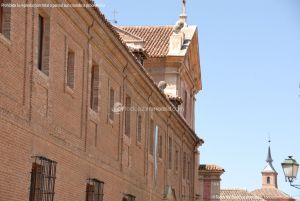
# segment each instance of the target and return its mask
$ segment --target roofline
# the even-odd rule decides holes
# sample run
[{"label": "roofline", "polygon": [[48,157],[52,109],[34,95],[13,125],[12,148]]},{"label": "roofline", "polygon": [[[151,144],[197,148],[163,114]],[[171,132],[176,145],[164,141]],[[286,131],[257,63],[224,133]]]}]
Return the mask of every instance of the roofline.
[{"label": "roofline", "polygon": [[[92,10],[96,13],[99,18],[100,21],[104,22],[104,25],[113,33],[113,37],[119,41],[122,47],[125,48],[126,52],[130,55],[131,59],[133,59],[134,63],[139,67],[146,77],[150,82],[152,86],[151,87],[155,88],[158,93],[169,103],[169,106],[174,107],[174,106],[171,102],[166,96],[158,87],[155,83],[154,81],[146,71],[144,67],[140,64],[135,56],[131,53],[129,49],[123,41],[117,32],[113,29],[113,25],[108,21],[104,15],[97,6],[95,6],[91,8],[93,9],[86,9],[87,11]],[[197,135],[194,130],[190,127],[182,116],[176,110],[174,111],[173,111],[176,115],[181,121],[193,135],[193,136],[196,140],[198,145],[199,143],[201,146],[204,142],[204,140],[197,136]],[[90,4],[95,5],[95,2],[92,0],[85,0],[88,1]]]}]

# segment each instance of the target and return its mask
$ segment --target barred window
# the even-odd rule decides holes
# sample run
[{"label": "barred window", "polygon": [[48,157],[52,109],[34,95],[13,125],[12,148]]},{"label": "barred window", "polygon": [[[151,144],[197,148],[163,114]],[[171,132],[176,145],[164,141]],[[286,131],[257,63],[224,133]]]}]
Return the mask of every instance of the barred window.
[{"label": "barred window", "polygon": [[122,200],[123,201],[135,201],[135,199],[136,197],[130,194],[125,194],[125,195]]},{"label": "barred window", "polygon": [[149,136],[149,152],[152,156],[153,155],[154,149],[154,132],[155,132],[154,128],[154,124],[153,120],[150,120],[150,129],[149,133],[150,131]]},{"label": "barred window", "polygon": [[98,65],[94,65],[92,66],[91,79],[91,91],[90,106],[93,111],[98,112],[98,105],[99,87],[99,67]]},{"label": "barred window", "polygon": [[88,179],[88,181],[86,189],[86,201],[103,201],[103,196],[104,196],[103,192],[104,188],[104,182],[98,180],[93,178],[94,179]]},{"label": "barred window", "polygon": [[125,109],[126,107],[125,114],[125,135],[129,137],[130,137],[130,118],[131,114],[130,116],[131,110],[130,112],[131,102],[131,98],[128,96],[127,95],[125,102]]},{"label": "barred window", "polygon": [[186,154],[184,151],[183,158],[183,179],[187,178],[186,177]]},{"label": "barred window", "polygon": [[35,160],[32,165],[31,178],[30,194],[29,201],[41,201],[45,200],[49,201],[53,201],[54,196],[54,192],[56,169],[56,162],[41,156],[35,156],[34,159]]},{"label": "barred window", "polygon": [[140,142],[141,142],[142,128],[142,117],[139,113],[137,120],[137,141]]},{"label": "barred window", "polygon": [[169,164],[169,169],[172,169],[172,148],[173,150],[172,145],[173,147],[172,143],[172,139],[173,138],[169,137],[169,143],[168,156],[169,162],[168,160]]},{"label": "barred window", "polygon": [[74,87],[74,73],[75,57],[75,53],[73,51],[69,50],[68,49],[67,60],[67,70],[66,68],[67,78],[66,76],[67,86],[68,86],[73,89]]},{"label": "barred window", "polygon": [[114,104],[114,98],[115,94],[114,96],[115,93],[113,88],[110,88],[109,101],[109,109],[110,107],[109,114],[109,118],[112,120],[114,120],[114,110],[113,112]]}]

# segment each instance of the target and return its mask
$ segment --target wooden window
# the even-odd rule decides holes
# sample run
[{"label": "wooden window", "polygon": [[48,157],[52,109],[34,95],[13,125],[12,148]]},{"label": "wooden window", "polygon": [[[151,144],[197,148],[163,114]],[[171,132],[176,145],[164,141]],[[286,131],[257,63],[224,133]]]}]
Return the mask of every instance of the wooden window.
[{"label": "wooden window", "polygon": [[137,140],[140,144],[141,143],[142,133],[142,116],[139,114],[137,118]]},{"label": "wooden window", "polygon": [[98,112],[98,105],[99,87],[99,67],[98,65],[94,65],[92,66],[91,79],[91,89],[90,106],[93,111]]},{"label": "wooden window", "polygon": [[153,120],[150,120],[150,127],[149,142],[149,152],[152,156],[153,155],[154,149],[154,134],[155,130],[154,129],[154,124]]},{"label": "wooden window", "polygon": [[177,149],[175,152],[175,171],[178,171],[178,164],[179,152]]},{"label": "wooden window", "polygon": [[113,112],[114,106],[114,99],[115,93],[113,88],[110,88],[109,97],[109,118],[110,120],[114,120],[114,110]]},{"label": "wooden window", "polygon": [[75,57],[75,53],[73,51],[69,50],[68,49],[67,58],[67,67],[66,71],[67,75],[66,80],[67,78],[66,82],[67,80],[67,86],[71,88],[72,90],[74,87],[74,78],[75,74],[74,73]]},{"label": "wooden window", "polygon": [[30,194],[29,201],[43,201],[41,200],[53,201],[54,195],[54,189],[56,174],[56,162],[45,158],[43,157],[34,157],[35,161],[32,165],[31,177]]},{"label": "wooden window", "polygon": [[169,162],[168,160],[169,164],[169,169],[172,169],[172,150],[173,149],[172,145],[173,147],[172,143],[173,145],[172,139],[173,138],[169,137],[169,143],[168,156]]},{"label": "wooden window", "polygon": [[103,201],[103,196],[104,196],[103,192],[104,186],[104,182],[100,181],[96,179],[88,179],[88,181],[86,189],[86,201]]},{"label": "wooden window", "polygon": [[186,153],[184,151],[183,158],[183,179],[187,178],[186,177],[186,159],[187,161],[186,157]]},{"label": "wooden window", "polygon": [[158,142],[158,154],[159,158],[162,158],[163,148],[162,147],[163,143],[163,139],[162,135],[159,135]]},{"label": "wooden window", "polygon": [[130,124],[131,112],[130,108],[131,110],[131,98],[128,96],[127,95],[125,102],[125,135],[129,137],[130,137]]}]

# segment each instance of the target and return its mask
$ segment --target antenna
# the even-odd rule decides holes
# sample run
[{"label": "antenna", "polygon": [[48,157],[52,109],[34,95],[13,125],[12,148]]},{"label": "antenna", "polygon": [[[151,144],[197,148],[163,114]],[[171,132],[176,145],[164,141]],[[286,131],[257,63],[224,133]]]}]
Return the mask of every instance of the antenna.
[{"label": "antenna", "polygon": [[118,22],[116,18],[116,16],[118,13],[115,8],[112,13],[113,13],[113,20],[111,20],[112,23],[117,24],[118,24]]}]

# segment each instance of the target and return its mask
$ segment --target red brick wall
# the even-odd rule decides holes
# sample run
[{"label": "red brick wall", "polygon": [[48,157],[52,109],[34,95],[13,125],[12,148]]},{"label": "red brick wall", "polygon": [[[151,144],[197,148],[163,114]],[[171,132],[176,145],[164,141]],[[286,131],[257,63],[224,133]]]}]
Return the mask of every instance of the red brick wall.
[{"label": "red brick wall", "polygon": [[[133,106],[169,106],[167,102],[147,77],[139,68],[130,55],[101,20],[97,17],[95,12],[82,9],[48,9],[16,8],[11,11],[11,39],[7,40],[0,35],[0,177],[0,200],[7,201],[28,200],[30,183],[31,157],[35,155],[41,155],[57,162],[57,174],[54,200],[84,200],[86,181],[89,177],[96,178],[105,182],[104,189],[104,200],[116,201],[121,200],[124,193],[129,193],[136,196],[137,200],[162,200],[165,185],[171,185],[175,189],[177,198],[181,199],[183,189],[187,192],[185,200],[193,200],[193,178],[189,181],[182,180],[182,152],[187,152],[192,164],[194,147],[196,140],[193,133],[178,115],[173,112],[142,112],[143,121],[142,126],[142,142],[137,144],[136,133],[137,112],[131,112],[131,128],[130,139],[124,135],[124,113],[115,114],[114,121],[109,121],[109,90],[112,86],[115,91],[115,101],[124,103],[126,94],[131,96]],[[49,15],[50,27],[49,77],[37,69],[37,18],[39,11]],[[149,127],[150,117],[160,127],[163,138],[163,156],[158,162],[158,178],[156,186],[153,181],[153,160],[148,153]],[[99,111],[95,112],[90,109],[89,100],[92,62],[99,63],[100,70]],[[75,78],[73,90],[66,86],[66,52],[69,47],[75,52]],[[168,171],[167,158],[167,140],[170,135],[179,150],[179,172],[174,170],[174,165]],[[192,165],[190,172],[194,172]],[[175,157],[173,153],[173,163]]]}]

